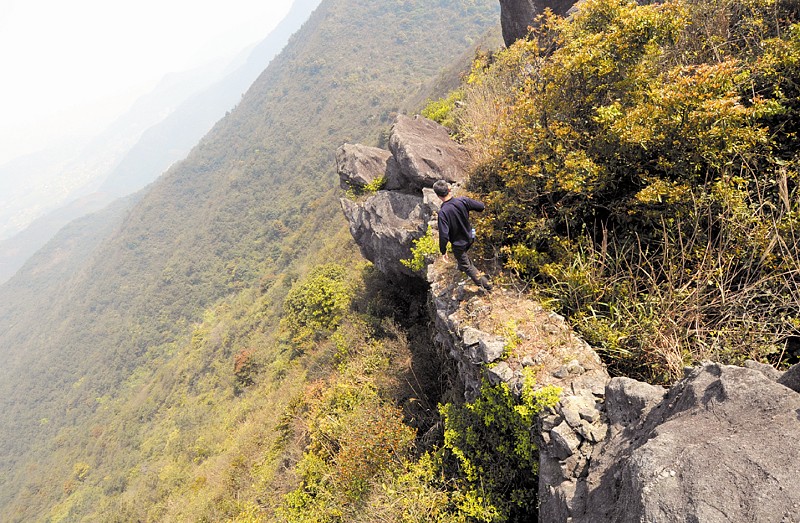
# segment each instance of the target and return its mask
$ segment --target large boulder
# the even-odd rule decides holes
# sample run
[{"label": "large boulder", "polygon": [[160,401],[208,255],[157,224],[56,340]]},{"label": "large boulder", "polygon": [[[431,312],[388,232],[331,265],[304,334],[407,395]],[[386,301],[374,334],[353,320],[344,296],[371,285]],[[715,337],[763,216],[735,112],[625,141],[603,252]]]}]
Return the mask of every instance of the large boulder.
[{"label": "large boulder", "polygon": [[506,46],[510,46],[517,40],[524,38],[528,35],[528,28],[533,24],[535,17],[543,12],[545,8],[550,8],[556,15],[565,16],[576,0],[551,0],[547,1],[521,0],[500,0],[502,33]]},{"label": "large boulder", "polygon": [[400,166],[401,173],[408,183],[409,187],[419,189],[432,186],[437,180],[443,179],[451,183],[464,181],[470,161],[467,149],[452,140],[446,128],[433,121],[420,116],[411,117],[400,114],[392,128],[389,147]]},{"label": "large boulder", "polygon": [[606,390],[605,407],[610,425],[607,440],[593,452],[584,494],[579,503],[571,504],[569,516],[576,523],[621,523],[693,521],[700,522],[797,522],[800,510],[800,395],[757,369],[707,364],[692,371],[664,395],[662,389],[638,384],[626,378],[614,378]]},{"label": "large boulder", "polygon": [[344,144],[337,150],[336,155],[337,170],[340,177],[340,187],[345,190],[353,188],[361,189],[381,178],[385,180],[384,189],[389,190],[394,190],[402,188],[402,182],[399,165],[390,152],[384,149],[356,144]]},{"label": "large boulder", "polygon": [[410,258],[413,241],[426,234],[428,221],[431,219],[432,211],[424,202],[421,194],[417,196],[393,191],[379,191],[362,202],[357,202],[347,199],[341,199],[342,209],[350,225],[350,231],[365,258],[372,262],[381,272],[394,279],[401,279],[409,277],[421,278],[411,270],[400,263],[401,260]]},{"label": "large boulder", "polygon": [[539,10],[533,0],[500,0],[501,12],[501,23],[503,38],[506,46],[512,45],[515,41],[525,38],[528,33],[528,29],[533,23],[534,18],[539,14]]}]

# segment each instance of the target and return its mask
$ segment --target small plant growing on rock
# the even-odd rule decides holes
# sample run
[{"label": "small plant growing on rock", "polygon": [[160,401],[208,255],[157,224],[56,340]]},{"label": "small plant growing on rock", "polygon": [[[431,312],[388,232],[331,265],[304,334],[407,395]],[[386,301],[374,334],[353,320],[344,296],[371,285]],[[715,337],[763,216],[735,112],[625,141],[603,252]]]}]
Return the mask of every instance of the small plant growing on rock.
[{"label": "small plant growing on rock", "polygon": [[365,185],[363,189],[363,193],[374,193],[382,189],[386,186],[387,180],[385,176],[381,176],[376,178],[371,182]]},{"label": "small plant growing on rock", "polygon": [[351,184],[345,193],[346,197],[352,200],[356,200],[362,197],[373,194],[385,188],[387,183],[387,179],[385,176],[381,176],[364,185]]},{"label": "small plant growing on rock", "polygon": [[484,383],[479,397],[471,403],[460,406],[449,404],[440,407],[445,426],[445,449],[457,462],[460,499],[458,503],[460,511],[477,521],[517,521],[525,514],[536,513],[536,476],[538,472],[538,449],[531,437],[536,415],[557,403],[561,392],[560,388],[549,386],[535,391],[535,380],[529,372],[525,376],[523,391],[518,399],[504,382],[494,387]]},{"label": "small plant growing on rock", "polygon": [[434,237],[432,228],[429,225],[426,234],[418,239],[413,241],[413,247],[411,248],[412,258],[400,260],[401,264],[415,271],[421,271],[425,269],[431,258],[435,256],[439,251],[437,240]]}]

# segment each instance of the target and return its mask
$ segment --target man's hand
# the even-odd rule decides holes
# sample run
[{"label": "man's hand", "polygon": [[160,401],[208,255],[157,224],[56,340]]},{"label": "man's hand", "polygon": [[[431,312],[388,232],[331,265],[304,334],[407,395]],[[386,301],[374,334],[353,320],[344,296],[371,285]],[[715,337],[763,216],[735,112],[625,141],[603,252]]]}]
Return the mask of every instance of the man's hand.
[{"label": "man's hand", "polygon": [[449,261],[447,253],[443,254],[442,256],[444,260],[445,261]]}]

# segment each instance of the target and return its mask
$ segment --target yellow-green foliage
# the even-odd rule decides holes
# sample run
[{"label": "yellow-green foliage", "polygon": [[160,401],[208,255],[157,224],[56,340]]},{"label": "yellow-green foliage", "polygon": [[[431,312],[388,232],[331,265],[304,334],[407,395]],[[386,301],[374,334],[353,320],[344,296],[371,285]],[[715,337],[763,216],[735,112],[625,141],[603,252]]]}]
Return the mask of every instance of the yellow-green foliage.
[{"label": "yellow-green foliage", "polygon": [[338,372],[330,381],[314,383],[303,393],[301,405],[293,407],[295,411],[303,411],[302,424],[308,443],[297,467],[300,478],[300,485],[288,494],[277,511],[278,521],[351,521],[349,514],[356,514],[371,491],[376,488],[375,477],[404,469],[416,433],[404,423],[402,411],[394,405],[381,385],[391,373],[394,344],[369,339],[369,331],[362,322],[339,331],[337,343],[339,356],[342,360]]},{"label": "yellow-green foliage", "polygon": [[447,96],[439,100],[430,101],[426,107],[421,110],[421,115],[437,122],[446,127],[450,128],[454,127],[453,114],[457,104],[461,102],[463,94],[459,89],[452,92]]},{"label": "yellow-green foliage", "polygon": [[432,229],[429,225],[425,235],[413,241],[413,245],[411,249],[412,257],[408,259],[401,259],[400,263],[409,268],[415,271],[421,271],[425,269],[432,258],[439,253],[439,247],[437,239],[434,237]]},{"label": "yellow-green foliage", "polygon": [[450,404],[441,407],[445,428],[444,449],[456,458],[458,469],[456,482],[460,485],[455,499],[460,512],[475,521],[490,522],[525,521],[531,514],[536,513],[538,458],[533,432],[536,415],[546,408],[557,404],[561,390],[551,386],[534,391],[532,378],[528,374],[521,398],[515,398],[505,383],[495,386],[484,384],[480,396],[474,401],[461,406]]},{"label": "yellow-green foliage", "polygon": [[351,185],[345,194],[348,198],[356,200],[365,195],[373,194],[378,191],[383,189],[386,185],[388,179],[384,176],[378,176],[373,181],[362,186],[356,185]]},{"label": "yellow-green foliage", "polygon": [[282,323],[288,330],[295,342],[306,340],[329,330],[338,324],[351,298],[352,292],[346,279],[346,271],[344,267],[334,264],[330,264],[317,267],[310,273],[308,277],[296,283],[289,292],[284,302],[284,315]]},{"label": "yellow-green foliage", "polygon": [[[643,5],[624,0],[587,0],[570,20],[543,17],[531,41],[520,41],[499,54],[479,60],[460,92],[466,106],[454,110],[457,132],[468,134],[481,162],[471,179],[472,187],[488,205],[483,229],[508,268],[542,285],[543,295],[553,297],[590,340],[618,358],[611,363],[648,380],[669,381],[679,375],[684,364],[707,358],[735,363],[749,356],[780,363],[787,340],[800,334],[795,328],[800,292],[785,282],[800,277],[798,250],[798,151],[800,63],[800,11],[790,0],[716,0],[701,3],[681,0]],[[470,96],[486,95],[485,84],[492,84],[492,113],[468,113]]]},{"label": "yellow-green foliage", "polygon": [[378,191],[384,188],[387,181],[386,177],[381,176],[376,178],[371,182],[364,186],[364,193],[373,193]]}]

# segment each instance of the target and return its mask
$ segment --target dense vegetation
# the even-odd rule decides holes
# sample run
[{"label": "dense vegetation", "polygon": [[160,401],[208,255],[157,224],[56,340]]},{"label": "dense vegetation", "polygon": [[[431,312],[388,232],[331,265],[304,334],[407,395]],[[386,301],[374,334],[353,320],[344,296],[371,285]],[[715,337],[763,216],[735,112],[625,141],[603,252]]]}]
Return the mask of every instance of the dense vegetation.
[{"label": "dense vegetation", "polygon": [[735,364],[749,357],[782,366],[797,359],[800,300],[798,133],[798,91],[800,48],[800,9],[796,2],[784,0],[683,0],[643,5],[621,0],[587,0],[573,18],[565,20],[544,16],[529,41],[520,42],[502,53],[480,57],[463,88],[428,108],[428,113],[453,126],[481,161],[472,178],[472,188],[489,203],[481,233],[491,238],[489,252],[520,277],[535,284],[542,297],[565,314],[591,343],[601,348],[614,371],[666,384],[680,375],[684,366],[707,359]]}]

